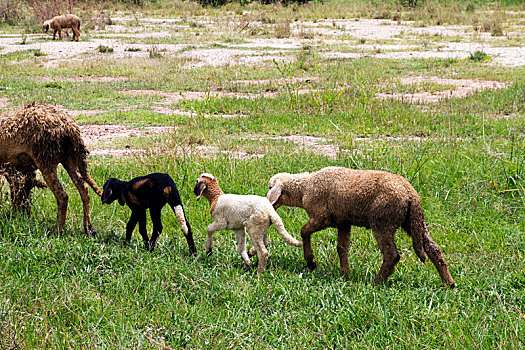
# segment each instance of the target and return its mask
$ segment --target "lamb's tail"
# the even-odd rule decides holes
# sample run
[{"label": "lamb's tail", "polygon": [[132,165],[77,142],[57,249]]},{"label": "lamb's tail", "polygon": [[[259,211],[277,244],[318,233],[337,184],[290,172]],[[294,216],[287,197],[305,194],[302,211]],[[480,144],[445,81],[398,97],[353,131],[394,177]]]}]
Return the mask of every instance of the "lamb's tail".
[{"label": "lamb's tail", "polygon": [[424,217],[422,209],[421,203],[418,197],[413,197],[410,203],[405,220],[402,226],[403,228],[408,234],[412,239],[413,247],[418,258],[423,262],[425,262],[426,258],[424,247],[425,240],[429,235],[427,226]]},{"label": "lamb's tail", "polygon": [[296,247],[302,247],[303,243],[303,242],[296,239],[289,234],[286,230],[282,221],[282,220],[272,207],[271,206],[270,217],[271,223],[275,226],[276,230],[280,233],[284,240],[289,244]]}]

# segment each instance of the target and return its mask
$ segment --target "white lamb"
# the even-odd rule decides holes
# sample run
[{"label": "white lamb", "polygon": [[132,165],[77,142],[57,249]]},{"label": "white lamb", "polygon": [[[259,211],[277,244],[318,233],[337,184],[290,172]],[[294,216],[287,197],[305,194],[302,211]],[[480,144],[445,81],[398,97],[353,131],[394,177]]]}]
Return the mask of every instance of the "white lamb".
[{"label": "white lamb", "polygon": [[[207,227],[206,253],[211,256],[213,233],[220,230],[230,229],[235,231],[237,240],[239,254],[247,265],[251,265],[250,256],[257,254],[259,262],[258,272],[263,273],[267,264],[268,253],[267,249],[268,243],[267,230],[272,223],[288,244],[298,247],[302,247],[302,241],[297,240],[288,234],[281,219],[267,198],[254,195],[247,195],[225,194],[220,188],[217,180],[213,175],[205,173],[198,177],[194,190],[197,200],[202,196],[208,199],[210,206],[210,213],[215,221]],[[246,248],[245,228],[254,246],[247,254]]]}]

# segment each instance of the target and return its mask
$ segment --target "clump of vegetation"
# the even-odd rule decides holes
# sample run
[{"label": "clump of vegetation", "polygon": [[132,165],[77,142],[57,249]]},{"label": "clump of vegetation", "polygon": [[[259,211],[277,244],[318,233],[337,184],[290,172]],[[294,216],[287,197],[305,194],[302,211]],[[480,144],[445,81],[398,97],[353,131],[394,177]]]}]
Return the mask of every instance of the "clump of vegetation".
[{"label": "clump of vegetation", "polygon": [[107,46],[103,45],[99,45],[98,48],[98,52],[103,53],[113,53],[115,48]]},{"label": "clump of vegetation", "polygon": [[158,58],[162,57],[161,51],[157,45],[154,45],[148,48],[149,57],[152,58]]},{"label": "clump of vegetation", "polygon": [[130,52],[138,52],[143,50],[139,47],[127,47],[126,46],[125,51]]},{"label": "clump of vegetation", "polygon": [[469,55],[469,59],[476,62],[483,62],[488,61],[491,59],[490,56],[483,52],[483,51],[478,50]]},{"label": "clump of vegetation", "polygon": [[289,38],[291,34],[291,26],[289,21],[284,21],[280,23],[279,23],[274,26],[274,36],[277,38]]},{"label": "clump of vegetation", "polygon": [[498,17],[500,16],[496,16],[488,18],[482,25],[480,29],[484,32],[490,32],[492,36],[502,36],[503,34],[503,29],[502,20]]}]

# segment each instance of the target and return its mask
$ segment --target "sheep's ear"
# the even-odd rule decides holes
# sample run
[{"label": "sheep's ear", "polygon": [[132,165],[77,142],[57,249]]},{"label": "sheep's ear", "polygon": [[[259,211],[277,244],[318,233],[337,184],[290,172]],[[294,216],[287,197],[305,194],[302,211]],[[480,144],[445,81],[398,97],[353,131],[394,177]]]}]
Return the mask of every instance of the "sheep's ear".
[{"label": "sheep's ear", "polygon": [[207,187],[205,183],[197,181],[197,182],[194,189],[194,193],[197,197],[196,200],[199,200],[202,195],[204,191]]},{"label": "sheep's ear", "polygon": [[112,193],[112,190],[106,186],[102,187],[104,188],[101,198],[101,202],[104,204],[107,203]]},{"label": "sheep's ear", "polygon": [[118,197],[118,201],[121,206],[124,206],[126,202],[125,203],[124,193],[123,193]]},{"label": "sheep's ear", "polygon": [[273,205],[277,202],[280,196],[282,191],[280,187],[276,186],[273,186],[269,191],[266,197],[270,202]]}]

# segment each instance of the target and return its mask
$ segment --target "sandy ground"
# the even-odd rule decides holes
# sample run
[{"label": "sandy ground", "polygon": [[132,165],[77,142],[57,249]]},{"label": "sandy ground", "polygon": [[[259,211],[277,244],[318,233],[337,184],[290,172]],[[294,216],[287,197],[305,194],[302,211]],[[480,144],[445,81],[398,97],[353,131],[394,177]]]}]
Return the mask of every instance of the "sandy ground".
[{"label": "sandy ground", "polygon": [[504,88],[506,86],[504,82],[467,79],[445,79],[437,77],[405,77],[400,79],[400,83],[404,85],[415,85],[423,83],[435,83],[444,86],[453,86],[456,88],[452,89],[442,90],[433,92],[427,91],[419,91],[411,93],[376,93],[376,97],[383,99],[391,98],[409,102],[427,103],[436,102],[442,99],[451,97],[462,98],[472,94],[472,93],[488,89],[493,89],[495,90]]},{"label": "sandy ground", "polygon": [[[49,35],[26,35],[26,44],[21,46],[22,36],[2,35],[0,39],[1,54],[30,49],[41,50],[46,56],[40,57],[46,66],[52,67],[64,61],[75,60],[98,59],[105,57],[121,58],[126,57],[136,58],[149,56],[149,51],[154,47],[164,55],[180,56],[192,60],[187,69],[201,66],[244,65],[261,65],[273,60],[290,60],[290,53],[306,46],[319,49],[323,57],[346,59],[361,57],[367,55],[382,58],[402,59],[423,58],[465,58],[477,50],[481,50],[493,58],[493,64],[508,66],[525,65],[525,46],[502,46],[502,39],[525,35],[525,24],[515,24],[506,29],[504,37],[493,37],[488,33],[475,32],[472,26],[437,26],[417,27],[415,23],[373,19],[323,20],[312,22],[296,22],[291,25],[291,38],[244,38],[241,43],[225,43],[211,39],[209,44],[148,44],[126,43],[124,39],[169,38],[179,42],[182,30],[198,35],[200,31],[217,33],[217,40],[220,34],[238,28],[239,23],[229,23],[230,27],[205,20],[198,21],[203,27],[191,28],[187,25],[180,24],[181,19],[139,19],[138,26],[133,18],[120,18],[115,21],[116,25],[106,26],[104,30],[90,32],[91,38],[87,40],[84,34],[79,42],[51,40]],[[114,53],[99,53],[97,48],[101,45],[113,48]],[[388,44],[371,44],[365,41],[389,40]],[[209,46],[212,42],[221,43],[217,47]],[[303,34],[306,30],[309,34],[306,39]],[[455,42],[455,38],[459,38],[461,42]],[[356,40],[347,40],[353,36]],[[338,47],[346,49],[341,52]],[[265,24],[251,23],[260,26]],[[358,40],[365,40],[360,44]]]},{"label": "sandy ground", "polygon": [[[273,60],[286,62],[295,58],[298,52],[306,48],[314,48],[320,57],[346,60],[367,56],[394,59],[436,58],[465,58],[476,51],[482,51],[492,57],[491,64],[511,67],[525,65],[525,46],[504,40],[525,36],[525,21],[515,21],[510,25],[505,26],[505,37],[493,37],[488,33],[477,33],[472,26],[436,26],[418,27],[416,23],[369,19],[319,20],[314,22],[300,21],[290,23],[290,38],[262,38],[250,37],[241,30],[242,23],[230,20],[222,22],[202,17],[191,19],[161,19],[114,17],[114,25],[108,25],[102,30],[91,31],[88,36],[82,32],[79,42],[51,40],[50,36],[45,34],[21,35],[0,34],[0,55],[27,50],[40,50],[44,55],[32,58],[46,67],[53,68],[60,64],[78,61],[130,58],[135,59],[148,58],[152,49],[164,56],[184,58],[188,62],[183,68],[189,69],[206,66],[244,65],[248,67],[267,64]],[[377,98],[392,98],[421,103],[432,103],[444,98],[465,96],[486,89],[500,89],[506,87],[503,82],[478,80],[411,77],[403,77],[398,82],[403,85],[414,85],[430,83],[454,87],[433,92],[421,91],[410,93],[377,93]],[[208,98],[271,98],[283,93],[282,84],[289,82],[282,79],[264,80],[237,80],[234,84],[270,85],[278,87],[258,94],[209,91],[168,92],[153,90],[127,90],[119,93],[135,95],[148,94],[161,96],[163,100],[157,103],[153,110],[165,114],[194,115],[190,112],[169,108],[181,100],[202,100]],[[175,132],[175,128],[169,127],[149,128],[129,128],[117,125],[82,126],[82,134],[92,154],[124,156],[143,154],[143,150],[130,148],[122,149],[108,149],[103,145],[112,139],[131,139]],[[343,151],[325,139],[308,136],[293,135],[280,138],[302,148],[332,157]],[[261,157],[265,154],[220,150],[216,147],[195,146],[179,152],[191,152],[204,156],[225,153],[237,158]],[[109,82],[126,80],[120,77],[86,77],[59,78],[71,82]],[[314,78],[295,78],[292,83],[297,83],[299,95],[313,92],[304,86]],[[92,115],[106,113],[102,110],[70,111],[72,115]],[[0,110],[7,108],[10,100],[0,92]],[[248,26],[272,29],[271,24],[252,21]],[[101,45],[113,48],[113,53],[101,53],[98,49]],[[224,37],[231,37],[232,33],[241,40],[229,42]],[[240,115],[221,115],[212,117],[232,118]],[[36,79],[50,82],[56,79],[45,77]],[[14,61],[9,64],[24,64],[24,61]],[[525,17],[525,12],[514,15]],[[206,36],[206,40],[200,40],[201,36]]]}]

